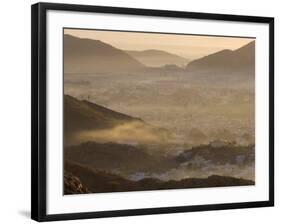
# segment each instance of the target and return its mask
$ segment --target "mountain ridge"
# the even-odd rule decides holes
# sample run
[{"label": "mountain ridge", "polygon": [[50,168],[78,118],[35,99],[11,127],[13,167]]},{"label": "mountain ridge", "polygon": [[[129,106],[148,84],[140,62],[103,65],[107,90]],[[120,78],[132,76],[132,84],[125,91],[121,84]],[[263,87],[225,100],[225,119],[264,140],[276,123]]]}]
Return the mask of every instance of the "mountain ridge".
[{"label": "mountain ridge", "polygon": [[171,53],[167,51],[155,49],[150,49],[146,50],[142,50],[140,51],[134,50],[127,50],[126,52],[135,58],[139,61],[147,66],[152,67],[159,67],[171,64],[174,64],[178,66],[186,65],[189,60],[181,56]]},{"label": "mountain ridge", "polygon": [[137,71],[141,70],[145,68],[145,66],[134,58],[132,57],[124,51],[104,42],[97,40],[86,38],[79,38],[65,33],[64,38],[64,71],[67,75],[67,73],[81,74],[104,73],[117,73],[124,72],[122,73]]},{"label": "mountain ridge", "polygon": [[235,50],[225,49],[192,61],[186,66],[186,70],[190,72],[217,73],[245,73],[253,75],[255,70],[255,41],[253,41]]}]

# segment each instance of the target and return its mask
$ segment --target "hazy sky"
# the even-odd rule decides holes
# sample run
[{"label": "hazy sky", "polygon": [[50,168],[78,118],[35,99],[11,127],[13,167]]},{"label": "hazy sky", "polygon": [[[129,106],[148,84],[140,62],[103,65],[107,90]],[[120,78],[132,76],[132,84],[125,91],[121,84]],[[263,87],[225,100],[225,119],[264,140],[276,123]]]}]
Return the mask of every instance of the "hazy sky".
[{"label": "hazy sky", "polygon": [[117,48],[125,50],[140,50],[155,49],[167,51],[187,58],[191,60],[197,58],[216,52],[223,49],[229,49],[233,50],[238,48],[254,40],[250,38],[217,37],[211,36],[177,35],[173,34],[156,34],[146,33],[128,32],[106,31],[87,30],[73,29],[64,29],[65,34],[70,34],[82,38],[88,38],[93,39],[100,40]]}]

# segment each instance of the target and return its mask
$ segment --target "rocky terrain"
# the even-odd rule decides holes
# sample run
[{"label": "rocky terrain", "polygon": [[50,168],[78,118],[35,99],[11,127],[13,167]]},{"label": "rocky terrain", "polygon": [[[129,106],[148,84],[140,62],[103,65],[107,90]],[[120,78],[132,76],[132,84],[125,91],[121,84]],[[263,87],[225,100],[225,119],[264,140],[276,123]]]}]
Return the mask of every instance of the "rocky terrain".
[{"label": "rocky terrain", "polygon": [[64,171],[64,194],[81,194],[90,193],[87,188],[84,187],[79,178],[76,177],[70,173],[69,173],[66,171]]}]

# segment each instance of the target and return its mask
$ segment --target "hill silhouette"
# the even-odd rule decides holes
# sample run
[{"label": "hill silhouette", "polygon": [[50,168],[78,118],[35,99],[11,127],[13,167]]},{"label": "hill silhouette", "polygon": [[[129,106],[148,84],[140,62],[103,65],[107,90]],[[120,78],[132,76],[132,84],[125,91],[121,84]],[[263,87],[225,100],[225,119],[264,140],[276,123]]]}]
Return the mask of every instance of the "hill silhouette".
[{"label": "hill silhouette", "polygon": [[239,73],[254,75],[255,69],[255,41],[253,41],[234,51],[226,49],[204,57],[198,59],[191,62],[187,65],[186,70],[190,72],[209,73],[217,73],[221,74],[222,73],[226,74]]},{"label": "hill silhouette", "polygon": [[130,55],[135,58],[142,63],[147,66],[154,67],[160,67],[166,65],[173,64],[179,66],[181,66],[186,65],[189,60],[183,57],[164,51],[160,50],[150,49],[151,50],[137,51],[132,51],[134,50],[126,51],[129,55]]},{"label": "hill silhouette", "polygon": [[144,68],[144,65],[142,64],[125,52],[110,45],[99,40],[79,38],[71,35],[65,34],[64,37],[64,73],[82,74],[105,73],[118,73],[123,72],[123,73],[140,70]]},{"label": "hill silhouette", "polygon": [[168,131],[164,129],[158,128],[148,124],[139,118],[132,117],[109,109],[94,103],[84,100],[79,100],[69,95],[64,95],[64,141],[66,145],[93,140],[105,142],[111,141],[138,142],[164,142],[170,135]]}]

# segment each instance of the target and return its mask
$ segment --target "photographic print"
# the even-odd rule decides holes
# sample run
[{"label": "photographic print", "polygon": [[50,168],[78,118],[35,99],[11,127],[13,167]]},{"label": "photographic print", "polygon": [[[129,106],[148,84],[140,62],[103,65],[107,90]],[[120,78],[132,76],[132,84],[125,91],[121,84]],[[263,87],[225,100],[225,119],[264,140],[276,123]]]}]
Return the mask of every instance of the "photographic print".
[{"label": "photographic print", "polygon": [[186,212],[274,206],[274,18],[266,17],[129,8],[66,4],[38,3],[32,5],[31,92],[32,131],[31,186],[31,218],[37,221],[49,221]]},{"label": "photographic print", "polygon": [[63,28],[63,63],[64,86],[63,107],[64,119],[63,123],[64,153],[64,194],[80,194],[196,188],[222,187],[255,185],[255,37],[195,35],[190,34],[155,33]]}]

